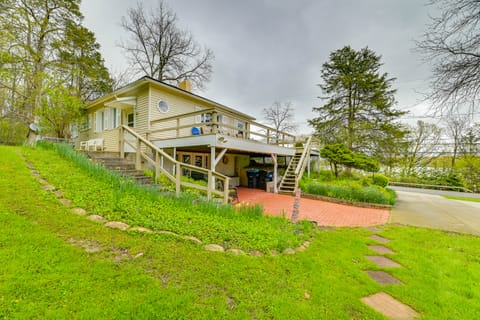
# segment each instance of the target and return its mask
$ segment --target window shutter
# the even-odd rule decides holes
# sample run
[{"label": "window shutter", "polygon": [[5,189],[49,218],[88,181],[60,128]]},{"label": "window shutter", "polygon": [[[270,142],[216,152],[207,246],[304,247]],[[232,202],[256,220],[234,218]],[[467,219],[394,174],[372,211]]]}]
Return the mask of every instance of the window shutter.
[{"label": "window shutter", "polygon": [[95,128],[95,132],[100,132],[101,130],[101,122],[102,120],[101,115],[99,111],[97,111],[94,113],[94,117],[95,121],[94,120]]}]

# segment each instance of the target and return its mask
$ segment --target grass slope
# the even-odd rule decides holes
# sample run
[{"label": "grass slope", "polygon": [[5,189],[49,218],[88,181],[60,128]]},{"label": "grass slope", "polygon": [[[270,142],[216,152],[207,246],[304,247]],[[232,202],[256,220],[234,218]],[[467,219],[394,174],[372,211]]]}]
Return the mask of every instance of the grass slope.
[{"label": "grass slope", "polygon": [[[37,318],[110,319],[251,319],[384,319],[361,303],[359,298],[383,290],[422,313],[424,319],[475,319],[480,312],[480,260],[479,256],[480,238],[476,237],[422,229],[393,226],[385,227],[381,235],[394,240],[387,245],[397,252],[392,258],[402,264],[403,268],[390,271],[406,285],[381,287],[368,278],[362,270],[378,270],[363,256],[372,253],[366,246],[374,242],[368,238],[371,233],[361,228],[341,229],[334,231],[319,231],[311,246],[305,251],[292,256],[266,256],[262,258],[208,252],[193,244],[159,235],[142,235],[108,229],[101,225],[70,213],[51,193],[42,190],[40,185],[31,175],[16,148],[0,147],[0,262],[0,318],[14,319]],[[79,245],[83,240],[99,248],[98,252],[88,253]],[[133,259],[139,252],[144,254]]]}]

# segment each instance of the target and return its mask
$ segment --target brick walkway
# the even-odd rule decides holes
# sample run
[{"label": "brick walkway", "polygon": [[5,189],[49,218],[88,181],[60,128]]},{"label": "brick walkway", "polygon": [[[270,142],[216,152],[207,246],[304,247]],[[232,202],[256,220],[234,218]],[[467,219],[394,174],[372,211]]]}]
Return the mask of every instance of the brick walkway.
[{"label": "brick walkway", "polygon": [[[302,198],[300,201],[299,214],[298,220],[303,220],[316,221],[318,225],[329,226],[372,226],[387,223],[389,215],[389,210],[381,209],[363,208],[317,200],[307,199]],[[265,213],[276,216],[281,216],[284,211],[287,218],[291,218],[294,201],[294,196],[268,193],[258,189],[238,188],[239,201],[243,203],[252,204],[262,204],[264,208]]]}]

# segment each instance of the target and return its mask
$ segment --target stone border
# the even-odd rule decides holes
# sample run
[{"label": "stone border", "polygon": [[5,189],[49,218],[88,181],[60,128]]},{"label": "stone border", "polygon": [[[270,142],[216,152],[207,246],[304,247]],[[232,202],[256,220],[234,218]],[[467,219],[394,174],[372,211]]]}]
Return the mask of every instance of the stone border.
[{"label": "stone border", "polygon": [[[185,235],[181,235],[171,231],[165,230],[161,230],[155,231],[151,229],[140,226],[131,227],[127,224],[119,221],[109,221],[105,218],[99,215],[93,214],[88,215],[86,209],[75,207],[72,208],[73,203],[71,200],[64,197],[64,193],[48,183],[35,168],[31,162],[25,160],[32,174],[42,186],[43,190],[53,193],[62,205],[69,208],[72,213],[80,216],[84,216],[88,219],[102,224],[106,227],[123,231],[131,231],[149,234],[169,235],[179,239],[190,241],[201,246],[203,243],[201,240],[193,236]],[[226,249],[222,246],[217,244],[206,244],[202,247],[207,251],[220,252],[224,252],[236,255],[247,255],[257,257],[262,257],[266,255],[265,253],[257,250],[253,250],[246,252],[240,249],[230,248]],[[295,248],[286,248],[281,253],[275,250],[269,250],[267,255],[274,256],[281,254],[290,255],[295,254],[306,250],[310,244],[312,242],[307,240],[302,244]]]},{"label": "stone border", "polygon": [[373,203],[357,202],[325,196],[310,194],[302,192],[301,196],[303,198],[316,200],[320,200],[334,203],[347,205],[365,208],[382,209],[386,209],[390,210],[394,207],[391,205],[379,204]]}]

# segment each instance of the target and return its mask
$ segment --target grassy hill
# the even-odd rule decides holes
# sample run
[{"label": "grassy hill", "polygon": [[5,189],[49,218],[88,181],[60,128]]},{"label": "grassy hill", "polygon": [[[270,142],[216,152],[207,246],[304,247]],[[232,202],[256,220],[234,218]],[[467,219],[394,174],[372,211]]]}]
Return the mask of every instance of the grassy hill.
[{"label": "grassy hill", "polygon": [[[373,254],[366,245],[375,243],[369,237],[372,233],[362,228],[351,228],[314,231],[306,224],[295,227],[284,220],[259,216],[256,211],[239,211],[206,203],[193,203],[189,197],[178,200],[168,196],[156,198],[148,191],[142,191],[103,172],[96,172],[58,150],[0,147],[0,289],[0,318],[11,319],[133,319],[384,319],[380,315],[362,303],[360,298],[383,290],[419,311],[425,319],[474,319],[480,312],[480,262],[478,253],[480,238],[421,229],[392,226],[385,227],[381,235],[394,240],[388,245],[396,252],[395,259],[404,267],[390,272],[405,285],[381,287],[370,279],[363,270],[379,270],[363,256]],[[262,257],[206,251],[196,243],[164,234],[147,234],[109,229],[102,224],[72,213],[71,209],[61,204],[54,192],[45,190],[26,165],[30,162],[47,182],[63,192],[64,197],[73,201],[72,206],[85,208],[87,212],[101,214],[111,220],[121,220],[133,225],[141,225],[154,229],[171,230],[181,234],[198,236],[204,243],[214,242],[233,248],[266,252]],[[268,250],[294,246],[312,237],[312,244],[304,251],[291,255],[270,255]]]}]

